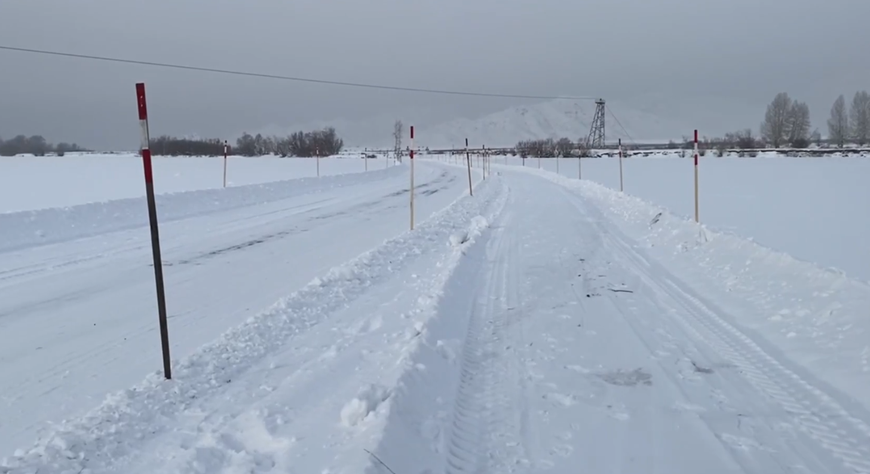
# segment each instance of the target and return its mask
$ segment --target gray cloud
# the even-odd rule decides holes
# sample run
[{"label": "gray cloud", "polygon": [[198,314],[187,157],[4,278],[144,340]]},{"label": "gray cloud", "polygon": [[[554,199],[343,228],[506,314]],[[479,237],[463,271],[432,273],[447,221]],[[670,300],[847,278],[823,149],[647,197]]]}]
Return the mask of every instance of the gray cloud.
[{"label": "gray cloud", "polygon": [[[780,90],[810,104],[815,126],[821,127],[835,96],[870,88],[870,62],[866,61],[870,35],[862,20],[870,16],[870,3],[865,0],[736,0],[709,2],[682,0],[498,0],[332,0],[154,0],[146,2],[119,0],[0,0],[0,44],[347,81],[524,94],[601,96],[679,117],[683,122],[703,121],[715,114],[722,127],[757,127],[760,117],[714,109],[724,101],[745,102],[748,110],[761,109]],[[438,96],[342,88],[93,62],[0,51],[0,135],[41,133],[53,141],[75,141],[95,147],[135,148],[136,140],[133,82],[147,82],[153,133],[231,136],[245,130],[274,129],[320,119],[360,120],[370,116],[414,117],[431,123],[459,116],[474,116],[529,101]]]}]

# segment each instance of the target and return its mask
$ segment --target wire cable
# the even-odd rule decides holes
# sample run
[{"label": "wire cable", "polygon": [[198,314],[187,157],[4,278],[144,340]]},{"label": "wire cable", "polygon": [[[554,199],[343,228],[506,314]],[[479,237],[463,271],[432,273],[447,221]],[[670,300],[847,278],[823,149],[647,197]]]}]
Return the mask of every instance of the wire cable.
[{"label": "wire cable", "polygon": [[619,120],[612,111],[608,105],[605,105],[608,111],[616,122],[617,124],[622,130],[625,135],[628,139],[631,144],[635,144],[635,143],[631,136]]},{"label": "wire cable", "polygon": [[204,72],[228,75],[242,76],[328,85],[407,92],[447,95],[547,100],[595,100],[595,97],[557,96],[489,93],[482,92],[405,87],[381,84],[351,82],[321,79],[289,76],[206,67],[131,59],[56,51],[0,45],[0,50],[60,57],[66,57],[96,61],[131,64],[153,67]]}]

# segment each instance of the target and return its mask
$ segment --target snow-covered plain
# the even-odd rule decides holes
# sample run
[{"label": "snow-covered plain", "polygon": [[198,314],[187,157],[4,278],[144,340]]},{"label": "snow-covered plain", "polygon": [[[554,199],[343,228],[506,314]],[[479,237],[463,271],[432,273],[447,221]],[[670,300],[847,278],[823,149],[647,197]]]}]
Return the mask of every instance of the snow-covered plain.
[{"label": "snow-covered plain", "polygon": [[[56,207],[67,207],[79,204],[145,196],[141,159],[135,154],[84,154],[72,153],[62,157],[36,157],[30,156],[0,157],[0,213]],[[222,188],[224,159],[220,157],[159,157],[152,159],[156,193],[165,193]],[[238,186],[317,176],[317,159],[229,156],[227,162],[227,186]],[[385,158],[363,160],[359,156],[324,157],[320,161],[320,172],[322,176],[361,172],[386,168],[388,164]]]},{"label": "snow-covered plain", "polygon": [[[588,181],[578,182],[562,161],[559,175],[530,167],[495,165],[496,175],[482,182],[475,168],[475,196],[468,197],[465,169],[428,159],[418,161],[418,226],[407,233],[407,165],[361,174],[159,196],[170,219],[165,227],[175,379],[163,382],[158,372],[159,352],[145,227],[129,228],[122,216],[145,212],[141,198],[83,206],[74,221],[92,222],[89,233],[40,210],[37,227],[55,235],[54,244],[0,250],[0,390],[6,402],[0,421],[0,473],[270,472],[375,473],[547,472],[786,473],[870,473],[870,320],[869,285],[741,238],[738,223],[729,234],[691,222],[677,203],[662,202],[677,213]],[[584,160],[584,175],[607,183],[615,160]],[[626,165],[626,190],[640,182],[639,161]],[[32,213],[12,213],[23,227]]]},{"label": "snow-covered plain", "polygon": [[[745,158],[730,157],[718,158],[709,154],[700,158],[700,213],[702,222],[714,230],[733,234],[817,265],[842,271],[851,277],[870,283],[870,247],[866,243],[870,228],[866,207],[870,201],[870,188],[863,178],[870,175],[870,157],[810,158],[771,157]],[[693,158],[661,157],[623,159],[623,181],[625,193],[658,204],[677,216],[694,217]],[[619,160],[615,158],[582,159],[583,178],[619,190]],[[540,159],[542,168],[572,179],[578,177],[578,159]],[[522,158],[508,157],[507,164],[522,167]],[[538,158],[528,158],[525,164],[527,168],[538,168]],[[494,157],[492,163],[497,166],[506,162],[505,157]]]}]

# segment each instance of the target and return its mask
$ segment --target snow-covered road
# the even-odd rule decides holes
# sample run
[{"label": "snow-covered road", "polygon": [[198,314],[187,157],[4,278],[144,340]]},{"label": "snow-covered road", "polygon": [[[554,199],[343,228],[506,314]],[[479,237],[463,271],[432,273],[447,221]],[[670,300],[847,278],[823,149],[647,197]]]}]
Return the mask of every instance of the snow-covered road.
[{"label": "snow-covered road", "polygon": [[[254,296],[302,286],[292,274],[291,260],[302,258],[322,277],[267,311],[183,360],[172,383],[153,377],[108,401],[93,413],[46,434],[36,446],[1,464],[10,472],[159,472],[222,473],[283,472],[432,474],[437,473],[855,473],[870,474],[870,416],[863,405],[794,369],[794,363],[739,327],[732,316],[709,302],[692,282],[679,279],[629,237],[583,194],[526,171],[499,170],[498,176],[479,184],[474,197],[460,199],[412,231],[385,243],[366,241],[372,252],[327,272],[337,261],[350,259],[330,235],[338,231],[344,240],[375,235],[377,215],[391,216],[390,206],[406,210],[406,201],[384,198],[384,187],[361,185],[352,205],[342,197],[323,203],[329,193],[275,205],[278,217],[268,218],[268,204],[242,222],[226,213],[208,224],[234,239],[203,231],[194,219],[177,223],[184,250],[166,252],[167,263],[208,273],[210,282],[221,282],[216,293],[192,284],[184,290],[187,307],[178,302],[172,330],[189,322],[187,345],[215,339],[216,334],[196,334],[206,320],[222,317],[224,326],[261,302]],[[126,350],[104,343],[58,369],[43,361],[43,400],[49,400],[61,369],[99,375],[98,363],[108,361],[112,371],[139,362],[118,356]],[[142,367],[155,366],[153,307],[139,291],[136,323],[116,329],[118,338],[147,332],[135,357],[149,358]],[[82,273],[50,312],[76,304],[76,295],[95,295],[93,279],[107,271],[96,258],[76,264]],[[434,164],[422,167],[455,198],[463,169]],[[55,344],[66,358],[88,337],[58,336]],[[325,231],[310,223],[290,239],[271,236],[326,214]],[[125,289],[124,257],[112,257],[112,282]],[[13,281],[34,281],[32,288],[52,288],[50,277],[23,273]],[[20,291],[21,306],[37,317],[50,313]],[[120,326],[115,315],[100,313],[93,322]],[[110,295],[123,313],[125,292]],[[71,387],[87,394],[87,377]],[[26,432],[30,418],[23,414],[16,418]],[[273,250],[247,253],[241,249],[269,246]],[[39,391],[31,387],[14,393],[29,397]],[[179,285],[203,274],[176,277]],[[122,381],[132,386],[141,370]],[[33,380],[22,368],[18,381]],[[232,240],[240,251],[223,251]]]},{"label": "snow-covered road", "polygon": [[[396,401],[398,414],[376,452],[395,472],[470,472],[771,473],[870,472],[870,432],[865,411],[849,412],[831,396],[794,373],[727,321],[731,318],[704,302],[686,284],[652,261],[589,203],[562,187],[528,175],[505,173],[512,196],[501,219],[495,222],[486,243],[470,252],[440,306],[440,321],[468,317],[467,332],[438,324],[440,339],[464,341],[458,365],[452,369],[447,365],[435,376],[409,378],[411,395]],[[408,447],[408,433],[418,426],[444,426],[437,436],[418,436],[416,446]]]},{"label": "snow-covered road", "polygon": [[[83,206],[82,219],[68,223],[41,222],[43,234],[76,237],[85,229],[96,229],[93,236],[3,253],[0,264],[0,394],[4,408],[0,416],[0,451],[7,453],[26,444],[52,423],[77,416],[101,403],[107,393],[130,387],[161,366],[156,306],[147,216],[140,200],[110,202],[104,206],[121,213],[116,219],[110,214],[106,222],[92,218],[94,205]],[[182,218],[165,222],[161,228],[172,358],[184,357],[329,270],[408,229],[408,180],[406,167],[396,167],[392,170],[341,177],[340,187],[331,179],[286,182],[263,189],[256,186],[228,190],[234,193],[245,192],[254,205],[240,207],[213,199],[215,191],[196,192],[164,198],[159,213],[165,217],[180,214]],[[424,168],[418,177],[417,212],[421,220],[451,203],[467,189],[467,178],[456,168]],[[7,241],[16,241],[19,222],[10,222],[1,232]],[[139,216],[136,229],[111,232],[116,221],[125,229],[127,220]]]}]

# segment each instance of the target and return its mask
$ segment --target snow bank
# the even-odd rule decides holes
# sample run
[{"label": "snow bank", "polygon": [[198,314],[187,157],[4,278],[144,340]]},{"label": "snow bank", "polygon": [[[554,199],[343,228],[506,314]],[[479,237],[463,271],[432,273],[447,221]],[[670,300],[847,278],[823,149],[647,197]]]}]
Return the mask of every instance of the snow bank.
[{"label": "snow bank", "polygon": [[602,216],[611,219],[628,235],[637,240],[650,255],[658,259],[673,273],[734,318],[733,322],[760,335],[760,345],[770,345],[800,366],[798,370],[832,386],[851,399],[852,404],[859,403],[870,409],[870,311],[870,285],[847,277],[841,272],[825,269],[726,232],[716,231],[674,215],[665,208],[590,182],[567,179],[545,171],[527,170],[576,191],[597,207]]},{"label": "snow bank", "polygon": [[343,408],[341,412],[341,416],[342,424],[347,427],[352,427],[361,423],[371,413],[378,409],[379,406],[388,399],[391,393],[388,388],[378,385],[373,384],[361,390],[358,396],[347,403]]},{"label": "snow bank", "polygon": [[[189,357],[175,362],[173,381],[164,381],[160,372],[153,374],[137,387],[109,396],[101,406],[82,418],[62,423],[43,436],[29,449],[17,451],[14,456],[0,461],[0,473],[51,473],[111,470],[115,462],[142,450],[148,440],[172,430],[171,420],[180,416],[198,401],[243,377],[250,368],[323,321],[332,313],[346,308],[373,287],[388,280],[424,252],[444,252],[443,242],[462,229],[473,237],[463,245],[452,249],[435,274],[437,281],[418,297],[415,312],[419,321],[434,313],[434,307],[442,288],[437,284],[445,282],[460,258],[463,250],[504,205],[507,194],[500,180],[489,180],[476,188],[475,197],[462,197],[418,226],[414,231],[405,233],[329,272],[242,325],[227,332],[217,341],[202,348]],[[388,410],[390,388],[364,391],[335,415],[351,426],[361,423],[371,412]],[[410,363],[402,369],[419,370],[419,366]],[[418,335],[425,329],[416,323],[414,327]]]},{"label": "snow bank", "polygon": [[[444,279],[435,292],[429,296],[432,303],[428,308],[426,316],[427,324],[422,337],[417,338],[407,355],[408,369],[402,374],[392,395],[385,428],[374,452],[385,463],[397,472],[439,472],[447,434],[443,428],[450,425],[447,420],[453,409],[453,395],[456,391],[458,371],[469,319],[467,315],[471,308],[454,304],[457,292],[472,292],[476,289],[469,278],[477,275],[477,270],[487,259],[488,239],[479,240],[491,226],[498,211],[489,217],[476,216],[464,231],[450,237],[455,252],[446,264],[452,270],[444,274]],[[376,463],[367,472],[374,474],[381,472]],[[462,235],[463,241],[459,241],[457,235]]]},{"label": "snow bank", "polygon": [[[0,214],[0,252],[72,240],[111,232],[148,226],[146,198],[140,197],[85,204],[62,208],[53,208]],[[162,194],[156,196],[160,222],[173,221],[257,204],[261,204],[352,185],[364,182],[368,183],[397,177],[408,173],[405,167],[396,166],[386,170],[375,171],[365,174],[350,174],[312,178],[305,178],[261,184],[215,189]]]},{"label": "snow bank", "polygon": [[[769,155],[762,158],[715,158],[708,154],[700,163],[701,219],[712,229],[724,230],[824,267],[834,267],[846,271],[850,277],[870,282],[870,246],[865,245],[866,236],[870,234],[870,220],[865,217],[864,207],[870,200],[870,186],[866,185],[864,177],[870,174],[870,158],[791,158]],[[623,159],[624,186],[626,193],[668,208],[676,216],[694,217],[692,158],[661,157]],[[619,190],[619,159],[583,159],[582,178]],[[578,159],[561,159],[558,167],[555,159],[543,159],[540,166],[549,171],[559,170],[561,175],[574,180],[578,175]],[[521,169],[523,161],[511,157],[508,162]],[[526,168],[538,168],[537,160],[526,160]],[[494,164],[504,163],[499,159],[493,159]]]}]

